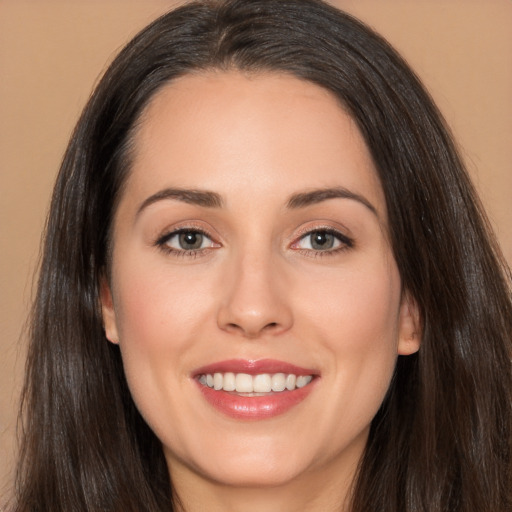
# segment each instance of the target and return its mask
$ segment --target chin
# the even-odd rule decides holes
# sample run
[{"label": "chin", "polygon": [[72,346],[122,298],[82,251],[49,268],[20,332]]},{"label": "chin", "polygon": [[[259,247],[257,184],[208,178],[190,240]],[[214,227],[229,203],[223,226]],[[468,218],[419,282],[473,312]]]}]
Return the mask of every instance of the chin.
[{"label": "chin", "polygon": [[[201,453],[182,455],[179,465],[194,473],[202,480],[206,480],[218,485],[245,488],[284,486],[298,478],[307,471],[310,465],[307,460],[301,460],[294,455],[294,449],[288,446],[284,454],[282,445],[273,450],[263,441],[259,443],[254,439],[251,444],[257,444],[257,449],[251,450],[244,449],[240,444],[220,451],[210,450],[201,450]],[[167,454],[169,468],[177,467],[175,456]]]},{"label": "chin", "polygon": [[243,488],[255,488],[284,486],[298,478],[303,472],[301,468],[288,463],[276,463],[256,464],[249,465],[235,461],[233,463],[217,466],[215,470],[210,472],[207,476],[210,480],[222,485]]}]

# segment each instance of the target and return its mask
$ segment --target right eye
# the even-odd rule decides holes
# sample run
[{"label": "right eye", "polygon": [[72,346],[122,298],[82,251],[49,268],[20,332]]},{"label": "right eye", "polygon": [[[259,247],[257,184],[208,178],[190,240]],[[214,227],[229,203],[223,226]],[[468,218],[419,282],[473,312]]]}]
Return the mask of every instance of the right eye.
[{"label": "right eye", "polygon": [[205,233],[196,229],[179,229],[161,237],[157,242],[157,245],[170,252],[181,253],[186,255],[202,251],[202,250],[219,246]]}]

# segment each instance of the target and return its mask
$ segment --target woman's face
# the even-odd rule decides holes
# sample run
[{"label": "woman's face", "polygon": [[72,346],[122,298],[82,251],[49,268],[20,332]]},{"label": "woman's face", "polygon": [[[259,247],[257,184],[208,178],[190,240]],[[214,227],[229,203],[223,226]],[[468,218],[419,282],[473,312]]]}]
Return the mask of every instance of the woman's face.
[{"label": "woman's face", "polygon": [[402,294],[400,278],[389,244],[385,199],[368,151],[356,125],[332,95],[316,85],[289,76],[266,74],[248,76],[234,71],[191,75],[178,79],[158,92],[147,108],[135,138],[133,166],[114,219],[112,281],[101,289],[106,336],[120,347],[127,379],[136,406],[162,443],[171,474],[178,481],[207,480],[234,485],[278,485],[300,479],[350,478],[364,449],[371,421],[386,395],[398,354],[410,354],[418,349],[415,304]]}]

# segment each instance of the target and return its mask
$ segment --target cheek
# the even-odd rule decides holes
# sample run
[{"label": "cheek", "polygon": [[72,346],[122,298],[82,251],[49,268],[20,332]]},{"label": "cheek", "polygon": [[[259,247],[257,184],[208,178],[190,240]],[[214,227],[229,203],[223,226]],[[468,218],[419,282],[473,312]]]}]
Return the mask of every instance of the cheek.
[{"label": "cheek", "polygon": [[366,263],[337,271],[323,277],[317,276],[314,287],[307,283],[303,286],[309,288],[308,294],[301,294],[308,299],[304,303],[303,308],[312,319],[316,327],[333,350],[350,353],[360,353],[377,351],[386,346],[396,346],[398,331],[398,323],[400,303],[400,278],[396,266],[393,262],[380,258]]},{"label": "cheek", "polygon": [[141,266],[137,268],[133,264],[131,273],[126,269],[123,273],[125,277],[120,276],[116,281],[121,284],[114,296],[120,338],[145,347],[155,344],[155,349],[160,342],[166,346],[170,344],[176,347],[187,342],[187,338],[192,334],[201,310],[208,306],[211,295],[208,283],[200,273],[189,272],[184,274],[164,268]]},{"label": "cheek", "polygon": [[332,401],[338,405],[332,408],[332,415],[341,415],[340,422],[349,417],[361,419],[361,425],[370,421],[378,410],[390,384],[396,362],[399,330],[400,288],[400,278],[395,265],[384,260],[340,272],[321,282],[317,280],[316,290],[303,307],[309,326],[304,320],[302,332],[306,332],[318,340],[317,350],[319,354],[330,353],[328,375],[333,377],[329,385],[333,390]]},{"label": "cheek", "polygon": [[114,295],[119,341],[125,371],[129,386],[136,402],[159,393],[165,394],[171,378],[173,386],[180,386],[186,373],[187,354],[204,323],[204,319],[211,307],[211,292],[206,282],[198,276],[194,277],[180,278],[179,274],[153,266],[127,266],[120,268],[117,281],[119,285]]},{"label": "cheek", "polygon": [[117,288],[114,295],[120,347],[127,383],[137,408],[155,434],[168,446],[182,447],[187,445],[187,428],[182,426],[185,418],[192,417],[194,413],[188,400],[190,389],[191,348],[197,345],[197,339],[204,336],[198,335],[205,326],[206,318],[211,316],[211,286],[203,275],[187,273],[185,277],[163,265],[135,265],[125,261],[117,267]]}]

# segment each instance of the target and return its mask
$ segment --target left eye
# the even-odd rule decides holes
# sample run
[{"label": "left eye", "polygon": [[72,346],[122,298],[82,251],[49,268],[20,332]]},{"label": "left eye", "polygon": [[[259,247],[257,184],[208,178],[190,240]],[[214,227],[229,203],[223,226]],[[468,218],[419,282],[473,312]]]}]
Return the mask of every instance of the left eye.
[{"label": "left eye", "polygon": [[344,245],[349,245],[349,241],[344,238],[341,234],[335,233],[325,230],[317,230],[309,233],[304,236],[295,244],[294,243],[295,248],[317,251],[326,251],[336,249]]},{"label": "left eye", "polygon": [[174,250],[189,251],[193,251],[202,249],[213,246],[213,241],[205,234],[199,231],[191,230],[184,230],[175,232],[169,235],[163,242],[166,246]]}]

